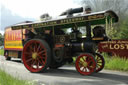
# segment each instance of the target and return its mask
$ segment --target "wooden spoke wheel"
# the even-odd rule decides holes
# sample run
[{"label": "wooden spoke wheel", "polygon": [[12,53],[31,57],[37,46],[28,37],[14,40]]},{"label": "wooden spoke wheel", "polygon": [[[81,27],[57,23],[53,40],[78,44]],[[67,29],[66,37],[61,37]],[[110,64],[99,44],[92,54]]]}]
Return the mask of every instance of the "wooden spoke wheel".
[{"label": "wooden spoke wheel", "polygon": [[76,60],[76,65],[75,63],[76,69],[80,74],[85,75],[89,75],[93,73],[95,71],[96,67],[96,62],[94,56],[88,53],[84,53],[86,54],[82,54],[79,56],[78,57]]},{"label": "wooden spoke wheel", "polygon": [[50,63],[51,59],[50,57],[51,57],[50,53],[51,55],[50,49],[47,43],[43,40],[35,39],[31,39],[33,40],[30,40],[24,45],[22,57],[23,62],[26,68],[31,72],[41,72],[45,71]]},{"label": "wooden spoke wheel", "polygon": [[105,63],[105,61],[103,57],[103,56],[98,53],[95,54],[96,63],[97,61],[96,72],[97,72],[101,71],[104,67]]}]

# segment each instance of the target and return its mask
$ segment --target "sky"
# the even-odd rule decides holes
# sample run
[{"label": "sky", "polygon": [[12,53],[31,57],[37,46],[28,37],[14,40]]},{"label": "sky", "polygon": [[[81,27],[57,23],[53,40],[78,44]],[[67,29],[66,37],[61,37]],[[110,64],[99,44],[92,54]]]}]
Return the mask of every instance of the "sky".
[{"label": "sky", "polygon": [[7,8],[12,11],[12,13],[15,15],[16,14],[23,17],[37,18],[35,19],[39,18],[40,15],[44,13],[49,13],[51,17],[52,16],[56,16],[60,14],[62,12],[69,8],[80,7],[76,2],[75,4],[76,0],[2,0],[2,4]]},{"label": "sky", "polygon": [[64,11],[70,8],[82,7],[77,3],[77,0],[0,0],[0,33],[2,33],[3,35],[4,28],[8,26],[12,25],[16,23],[18,23],[22,21],[29,20],[39,20],[39,18],[42,14],[47,13],[51,16],[54,17],[58,16],[59,15]]}]

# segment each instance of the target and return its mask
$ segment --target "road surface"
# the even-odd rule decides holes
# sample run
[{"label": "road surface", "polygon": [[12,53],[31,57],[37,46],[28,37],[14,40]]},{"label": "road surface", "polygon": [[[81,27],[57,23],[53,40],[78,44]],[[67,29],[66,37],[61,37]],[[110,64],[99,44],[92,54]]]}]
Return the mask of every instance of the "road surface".
[{"label": "road surface", "polygon": [[71,66],[64,66],[60,68],[55,70],[56,69],[52,70],[54,69],[49,69],[47,72],[43,73],[32,73],[28,71],[20,61],[20,59],[13,59],[10,61],[6,61],[4,57],[5,56],[0,56],[0,69],[3,69],[8,73],[15,77],[17,77],[24,80],[36,81],[37,82],[36,85],[128,85],[128,74],[127,72],[125,73],[120,72],[116,71],[114,71],[104,70],[99,73],[94,73],[93,75],[89,76],[83,76],[78,73],[75,69],[75,67]]}]

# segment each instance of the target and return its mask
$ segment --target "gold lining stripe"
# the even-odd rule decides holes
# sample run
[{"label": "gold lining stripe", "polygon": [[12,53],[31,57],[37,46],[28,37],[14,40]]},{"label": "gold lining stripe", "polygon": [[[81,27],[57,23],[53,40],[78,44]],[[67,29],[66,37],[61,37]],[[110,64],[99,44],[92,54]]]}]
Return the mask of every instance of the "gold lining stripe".
[{"label": "gold lining stripe", "polygon": [[103,40],[105,38],[101,37],[99,38],[92,38],[92,40]]}]

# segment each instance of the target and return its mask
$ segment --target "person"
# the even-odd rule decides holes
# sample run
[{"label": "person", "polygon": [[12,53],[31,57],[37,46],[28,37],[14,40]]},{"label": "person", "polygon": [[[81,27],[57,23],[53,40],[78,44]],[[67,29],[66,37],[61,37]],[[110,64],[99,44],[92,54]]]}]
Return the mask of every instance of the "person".
[{"label": "person", "polygon": [[94,36],[92,37],[103,37],[104,39],[103,38],[104,41],[109,40],[109,39],[106,34],[105,29],[105,28],[101,26],[97,26],[93,28],[93,34]]}]

